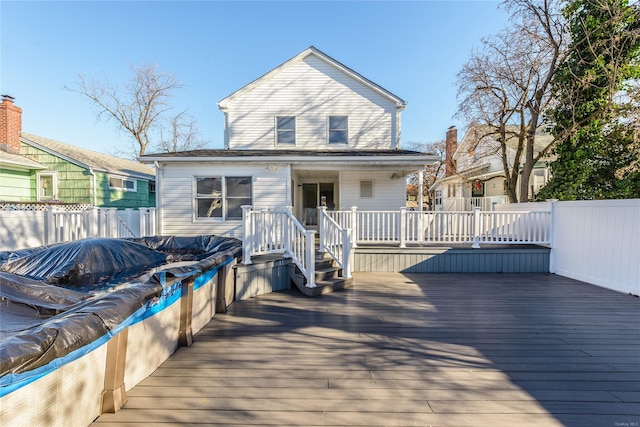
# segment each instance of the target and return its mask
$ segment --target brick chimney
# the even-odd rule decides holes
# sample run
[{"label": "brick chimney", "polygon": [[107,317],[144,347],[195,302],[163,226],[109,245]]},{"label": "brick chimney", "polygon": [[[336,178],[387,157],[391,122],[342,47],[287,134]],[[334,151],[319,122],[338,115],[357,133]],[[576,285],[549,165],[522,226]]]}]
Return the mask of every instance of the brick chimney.
[{"label": "brick chimney", "polygon": [[456,162],[453,158],[453,154],[454,154],[457,148],[457,129],[454,125],[448,128],[446,133],[445,146],[445,177],[455,175],[456,171]]},{"label": "brick chimney", "polygon": [[20,150],[20,141],[21,123],[22,109],[14,105],[13,101],[13,97],[6,95],[2,95],[2,101],[0,104],[0,149],[4,151],[17,154]]}]

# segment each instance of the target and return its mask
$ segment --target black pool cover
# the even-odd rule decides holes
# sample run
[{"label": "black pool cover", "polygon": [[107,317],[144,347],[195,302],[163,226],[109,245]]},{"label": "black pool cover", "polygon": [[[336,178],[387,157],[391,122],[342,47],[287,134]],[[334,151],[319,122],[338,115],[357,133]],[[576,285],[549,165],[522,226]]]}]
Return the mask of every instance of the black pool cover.
[{"label": "black pool cover", "polygon": [[[182,237],[159,236],[136,239],[118,239],[96,238],[38,248],[0,253],[0,381],[9,374],[19,374],[42,366],[92,342],[108,333],[152,299],[162,294],[163,287],[155,272],[161,268],[165,275],[177,277],[194,276],[227,262],[241,253],[241,242],[236,239],[213,236]],[[186,265],[171,267],[171,262],[192,261]]]}]

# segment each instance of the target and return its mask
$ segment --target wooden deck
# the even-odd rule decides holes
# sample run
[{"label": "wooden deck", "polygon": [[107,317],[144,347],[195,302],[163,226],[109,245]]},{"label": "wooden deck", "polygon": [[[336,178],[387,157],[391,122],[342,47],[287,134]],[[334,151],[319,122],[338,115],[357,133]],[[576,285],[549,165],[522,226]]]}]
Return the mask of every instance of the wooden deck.
[{"label": "wooden deck", "polygon": [[96,421],[95,427],[155,425],[310,425],[581,426],[640,426],[640,299],[549,274],[433,274],[357,273],[353,288],[316,298],[304,297],[296,291],[274,293],[234,303],[226,315],[219,315],[195,337],[193,346],[181,349],[130,393],[125,407],[116,414],[105,414]]}]

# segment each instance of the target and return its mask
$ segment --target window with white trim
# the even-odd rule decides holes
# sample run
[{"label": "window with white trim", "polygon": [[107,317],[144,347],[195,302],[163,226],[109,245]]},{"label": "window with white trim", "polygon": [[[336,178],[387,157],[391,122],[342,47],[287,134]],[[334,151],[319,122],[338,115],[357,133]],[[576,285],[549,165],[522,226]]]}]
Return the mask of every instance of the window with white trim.
[{"label": "window with white trim", "polygon": [[137,192],[137,181],[133,179],[126,178],[115,176],[109,176],[109,188],[115,190],[120,190],[124,191]]},{"label": "window with white trim", "polygon": [[360,181],[360,198],[373,198],[373,181],[369,180],[365,180],[367,181]]},{"label": "window with white trim", "polygon": [[242,219],[242,211],[241,206],[252,204],[252,177],[196,177],[195,182],[195,210],[196,218],[217,218],[223,220],[238,220]]},{"label": "window with white trim", "polygon": [[296,141],[296,118],[293,116],[276,116],[276,144],[290,144],[295,145]]},{"label": "window with white trim", "polygon": [[434,193],[434,203],[436,206],[441,205],[442,205],[442,190],[435,190]]},{"label": "window with white trim", "polygon": [[53,172],[41,172],[36,175],[38,175],[37,192],[37,201],[54,200],[57,198],[57,183],[56,174]]},{"label": "window with white trim", "polygon": [[329,116],[328,121],[328,142],[331,144],[348,144],[348,116]]}]

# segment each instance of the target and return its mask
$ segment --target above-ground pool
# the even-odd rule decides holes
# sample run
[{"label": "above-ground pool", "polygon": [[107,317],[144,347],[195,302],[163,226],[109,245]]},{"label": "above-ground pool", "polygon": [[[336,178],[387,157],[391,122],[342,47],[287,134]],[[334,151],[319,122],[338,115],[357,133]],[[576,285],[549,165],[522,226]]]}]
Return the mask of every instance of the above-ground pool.
[{"label": "above-ground pool", "polygon": [[[193,322],[195,332],[207,323],[216,311],[219,287],[225,278],[218,274],[222,268],[228,276],[228,268],[241,253],[241,242],[236,239],[213,236],[182,237],[162,236],[134,239],[114,239],[98,238],[18,251],[0,252],[0,399],[3,409],[0,425],[17,425],[52,421],[78,423],[76,419],[65,419],[59,408],[44,418],[38,400],[29,404],[29,385],[46,379],[66,366],[81,366],[74,371],[80,378],[84,395],[88,383],[100,388],[94,401],[103,408],[105,391],[113,393],[99,372],[108,372],[112,363],[121,366],[122,385],[114,384],[115,388],[129,389],[150,373],[180,345],[188,345]],[[121,343],[115,361],[111,363],[107,344],[119,335]],[[104,409],[94,410],[79,423],[91,422]],[[34,405],[32,417],[24,414],[25,405]],[[137,354],[154,348],[159,347],[155,354]],[[52,400],[51,396],[42,396],[36,399]],[[70,381],[62,376],[55,381]],[[136,366],[128,366],[137,358]]]}]

